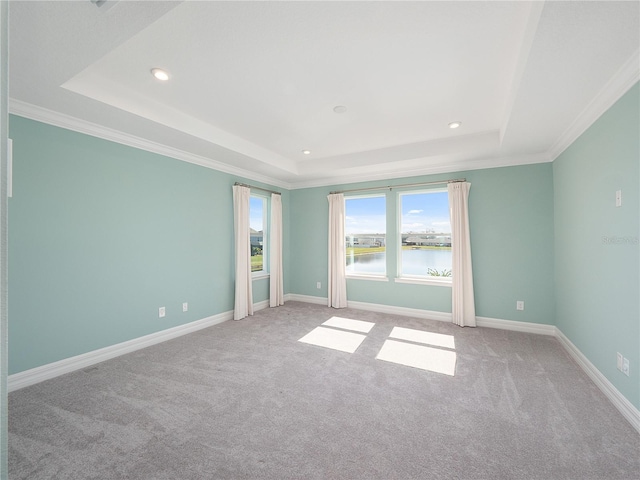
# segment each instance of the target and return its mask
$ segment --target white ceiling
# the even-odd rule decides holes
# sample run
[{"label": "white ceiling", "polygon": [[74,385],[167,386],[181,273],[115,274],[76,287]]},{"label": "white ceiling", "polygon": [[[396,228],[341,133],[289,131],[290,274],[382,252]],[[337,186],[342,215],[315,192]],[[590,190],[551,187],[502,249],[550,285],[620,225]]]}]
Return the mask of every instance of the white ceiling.
[{"label": "white ceiling", "polygon": [[[640,77],[640,2],[488,2],[204,2],[108,1],[99,7],[88,1],[10,2],[10,112],[155,151],[288,188],[551,161]],[[152,67],[162,67],[171,73],[170,82],[160,83],[149,74]],[[448,129],[448,122],[462,121],[459,129]],[[334,106],[347,106],[346,113],[333,113]]]}]

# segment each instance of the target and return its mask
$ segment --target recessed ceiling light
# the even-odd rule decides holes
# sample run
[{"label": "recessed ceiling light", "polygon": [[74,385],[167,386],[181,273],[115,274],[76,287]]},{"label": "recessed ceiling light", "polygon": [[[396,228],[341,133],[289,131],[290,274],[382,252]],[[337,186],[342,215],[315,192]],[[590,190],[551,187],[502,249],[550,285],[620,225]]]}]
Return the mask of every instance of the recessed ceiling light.
[{"label": "recessed ceiling light", "polygon": [[448,124],[449,128],[454,129],[455,129],[461,126],[461,122],[459,121],[455,121]]},{"label": "recessed ceiling light", "polygon": [[153,68],[151,71],[152,75],[157,79],[162,81],[166,81],[169,79],[169,75],[166,71],[159,68]]},{"label": "recessed ceiling light", "polygon": [[307,155],[311,154],[311,151],[309,150],[304,149],[306,150],[302,150],[302,153],[305,155]]},{"label": "recessed ceiling light", "polygon": [[344,113],[347,111],[347,107],[346,106],[338,105],[333,108],[333,111],[338,114]]}]

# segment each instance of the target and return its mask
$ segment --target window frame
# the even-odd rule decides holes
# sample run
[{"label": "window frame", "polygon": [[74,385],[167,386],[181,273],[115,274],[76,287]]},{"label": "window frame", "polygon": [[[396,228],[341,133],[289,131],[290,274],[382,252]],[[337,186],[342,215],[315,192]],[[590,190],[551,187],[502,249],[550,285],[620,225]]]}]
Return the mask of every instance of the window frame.
[{"label": "window frame", "polygon": [[[345,276],[349,279],[354,279],[378,281],[388,281],[388,270],[387,259],[388,251],[387,216],[387,208],[388,204],[386,192],[376,193],[344,196],[345,210],[344,237],[345,235],[345,255],[344,259],[345,265]],[[366,273],[350,272],[346,271],[347,249],[346,245],[348,236],[346,227],[347,217],[347,200],[354,200],[365,199],[367,198],[380,198],[384,199],[384,217],[385,215],[384,224],[385,229],[384,234],[385,238],[384,253],[385,254],[384,269],[384,273]]]},{"label": "window frame", "polygon": [[[253,280],[269,277],[269,243],[269,210],[270,204],[268,196],[251,192],[250,195],[250,211],[249,216],[251,222],[251,199],[259,199],[262,203],[262,233],[262,270],[251,271],[251,276]],[[250,226],[250,232],[251,230],[251,224]]]},{"label": "window frame", "polygon": [[400,191],[397,192],[396,201],[397,208],[396,213],[397,248],[396,249],[397,269],[395,281],[397,283],[416,284],[446,286],[451,287],[452,283],[452,277],[447,277],[424,275],[403,274],[402,269],[402,225],[403,221],[402,202],[402,196],[407,195],[432,194],[437,193],[448,193],[447,188],[434,188],[430,189],[416,189]]}]

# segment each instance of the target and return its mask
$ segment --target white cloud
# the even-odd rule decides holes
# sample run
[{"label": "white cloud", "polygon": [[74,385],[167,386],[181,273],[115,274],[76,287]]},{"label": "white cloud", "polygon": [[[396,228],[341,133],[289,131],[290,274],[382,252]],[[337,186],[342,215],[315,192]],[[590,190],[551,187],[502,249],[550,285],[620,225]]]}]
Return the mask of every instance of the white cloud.
[{"label": "white cloud", "polygon": [[425,229],[425,224],[415,222],[417,223],[403,223],[401,229],[402,227],[402,232],[417,231],[424,231]]},{"label": "white cloud", "polygon": [[414,209],[415,210],[411,210],[407,212],[407,215],[418,214],[422,213],[423,211],[424,210],[420,210]]}]

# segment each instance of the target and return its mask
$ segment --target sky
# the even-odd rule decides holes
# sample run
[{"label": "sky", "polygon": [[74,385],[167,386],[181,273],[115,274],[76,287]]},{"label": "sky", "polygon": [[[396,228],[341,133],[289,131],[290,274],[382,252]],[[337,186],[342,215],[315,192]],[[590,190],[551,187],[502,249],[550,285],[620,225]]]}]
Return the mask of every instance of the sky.
[{"label": "sky", "polygon": [[[401,233],[407,233],[411,232],[420,233],[431,231],[447,233],[451,231],[449,216],[448,196],[447,191],[440,192],[399,195],[402,214],[402,222]],[[386,233],[386,208],[384,195],[374,197],[365,197],[346,199],[346,211],[345,234],[376,233]]]},{"label": "sky", "polygon": [[250,198],[250,228],[251,228],[257,231],[263,231],[263,199],[252,196]]}]

